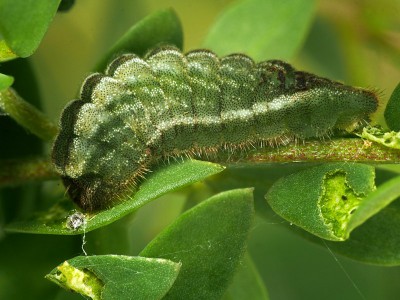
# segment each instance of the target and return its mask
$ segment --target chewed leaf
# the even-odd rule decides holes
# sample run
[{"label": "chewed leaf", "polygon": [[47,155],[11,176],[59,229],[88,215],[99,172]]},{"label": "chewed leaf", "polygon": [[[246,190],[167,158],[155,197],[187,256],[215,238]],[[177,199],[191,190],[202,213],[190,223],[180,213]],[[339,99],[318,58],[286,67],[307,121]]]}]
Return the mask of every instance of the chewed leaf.
[{"label": "chewed leaf", "polygon": [[355,210],[359,208],[363,203],[364,199],[375,189],[374,180],[374,168],[370,166],[358,164],[328,164],[298,172],[278,180],[269,191],[266,196],[267,201],[275,212],[290,222],[316,235],[325,239],[339,241],[345,240],[349,237],[350,231],[354,228],[349,228],[349,223]]},{"label": "chewed leaf", "polygon": [[[380,198],[380,205],[374,205],[380,209],[378,214],[372,215],[370,210],[367,206],[365,211],[359,207],[360,217],[353,216],[356,224],[349,223],[350,228],[358,224],[359,218],[367,219],[361,226],[354,228],[349,239],[344,242],[339,243],[335,242],[326,242],[331,249],[341,254],[356,260],[371,264],[376,264],[386,266],[400,266],[400,237],[399,233],[400,215],[400,201],[396,200],[385,207],[384,205],[388,204],[388,200],[394,200],[399,194],[400,177],[387,182],[393,186],[389,190],[387,184],[381,192],[380,187],[365,200],[373,203]],[[379,209],[374,209],[374,214]],[[387,193],[391,190],[391,196]],[[322,242],[319,238],[316,242]]]},{"label": "chewed leaf", "polygon": [[318,205],[321,211],[325,224],[330,227],[331,230],[334,235],[340,237],[345,237],[348,225],[351,215],[357,208],[365,195],[362,193],[356,193],[352,187],[347,183],[346,172],[338,170],[326,174],[323,183],[323,187],[322,194],[319,200]]},{"label": "chewed leaf", "polygon": [[70,265],[66,260],[64,263],[57,267],[57,271],[52,271],[53,275],[51,273],[45,277],[54,282],[60,286],[67,289],[81,294],[85,296],[89,297],[94,300],[101,300],[101,291],[104,285],[101,281],[96,275],[91,272],[87,270],[81,270],[75,267]]},{"label": "chewed leaf", "polygon": [[382,184],[374,191],[367,196],[357,210],[353,213],[348,225],[348,231],[351,231],[350,238],[343,242],[336,242],[324,241],[303,231],[299,233],[309,239],[325,247],[327,246],[334,251],[343,255],[362,262],[386,266],[400,266],[400,236],[398,230],[400,222],[400,176],[396,176]]},{"label": "chewed leaf", "polygon": [[[363,138],[370,141],[375,142],[384,146],[388,148],[396,149],[400,149],[400,132],[393,131],[387,132],[389,131],[385,131],[378,127],[373,127],[367,126],[369,127],[364,127],[361,136]],[[400,120],[399,118],[399,122],[400,124]]]},{"label": "chewed leaf", "polygon": [[132,299],[133,295],[135,299],[159,299],[163,297],[170,288],[175,280],[179,272],[181,264],[164,259],[110,255],[102,256],[80,256],[66,261],[46,275],[46,278],[54,282],[64,288],[81,294],[94,300],[128,299]]}]

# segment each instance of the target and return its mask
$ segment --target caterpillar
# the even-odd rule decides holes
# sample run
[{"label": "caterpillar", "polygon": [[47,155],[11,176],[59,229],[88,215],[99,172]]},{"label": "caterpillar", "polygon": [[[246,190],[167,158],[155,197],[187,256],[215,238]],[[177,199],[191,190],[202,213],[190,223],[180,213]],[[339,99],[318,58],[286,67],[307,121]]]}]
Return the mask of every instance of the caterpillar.
[{"label": "caterpillar", "polygon": [[295,70],[291,65],[276,59],[255,63],[248,55],[234,54],[221,58],[209,50],[196,50],[183,54],[177,48],[166,46],[150,51],[143,59],[133,54],[125,54],[115,59],[108,66],[104,74],[95,73],[85,79],[81,88],[80,99],[70,102],[63,111],[60,122],[60,131],[53,146],[52,157],[55,167],[61,175],[70,197],[83,211],[95,211],[110,207],[117,198],[130,190],[146,172],[163,159],[185,155],[190,157],[210,153],[245,148],[250,145],[264,145],[285,140],[317,138],[331,134],[335,131],[353,132],[377,110],[378,100],[374,91],[349,86],[305,72]]}]

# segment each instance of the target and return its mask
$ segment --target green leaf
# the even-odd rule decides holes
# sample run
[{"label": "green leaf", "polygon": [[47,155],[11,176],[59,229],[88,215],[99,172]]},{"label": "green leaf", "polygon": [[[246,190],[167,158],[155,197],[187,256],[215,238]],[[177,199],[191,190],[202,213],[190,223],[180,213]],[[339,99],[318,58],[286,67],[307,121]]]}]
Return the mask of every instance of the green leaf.
[{"label": "green leaf", "polygon": [[224,192],[212,197],[184,213],[169,227],[160,234],[141,252],[140,256],[153,257],[159,257],[182,263],[182,268],[175,283],[165,298],[170,299],[218,299],[223,295],[245,250],[247,237],[251,228],[254,214],[252,189],[240,189]]},{"label": "green leaf", "polygon": [[387,124],[390,129],[396,131],[400,131],[400,83],[399,83],[394,90],[386,106],[386,108],[384,114],[385,120]]},{"label": "green leaf", "polygon": [[49,273],[46,278],[54,282],[63,288],[77,292],[93,299],[133,299],[161,299],[170,288],[177,277],[181,265],[165,259],[134,257],[114,255],[106,255],[102,256],[80,256],[69,260],[60,265]]},{"label": "green leaf", "polygon": [[[349,229],[352,230],[349,239],[340,242],[323,240],[319,237],[311,234],[298,227],[285,222],[283,224],[286,228],[317,244],[321,245],[324,248],[328,247],[335,252],[355,260],[371,264],[376,264],[386,266],[393,266],[400,265],[400,236],[398,233],[398,227],[400,223],[400,202],[398,197],[397,200],[391,203],[363,223],[362,226],[351,228],[351,224],[357,220],[350,219],[349,225]],[[370,193],[364,200],[368,209],[368,199],[376,198],[380,197],[383,202],[377,205],[382,207],[395,198],[400,192],[398,178],[392,178],[396,173],[386,171],[386,168],[377,173],[379,181],[384,183],[378,186],[377,190]],[[362,204],[352,216],[355,217],[359,210],[364,211]],[[276,214],[274,222],[278,223]],[[365,215],[367,220],[366,214],[362,213],[360,215]],[[378,169],[382,169],[382,164]]]},{"label": "green leaf", "polygon": [[[309,163],[305,164],[282,163],[257,163],[253,161],[246,164],[236,164],[228,165],[225,171],[207,179],[206,182],[207,186],[211,188],[214,193],[220,192],[226,190],[241,188],[253,187],[254,189],[255,208],[257,215],[260,215],[267,219],[272,221],[276,219],[276,213],[265,202],[265,195],[273,184],[279,179],[293,173],[311,167]],[[313,167],[317,164],[311,164]],[[282,150],[283,146],[279,148]]]},{"label": "green leaf", "polygon": [[11,86],[14,80],[13,77],[5,75],[0,73],[0,92],[6,89],[10,86]]},{"label": "green leaf", "polygon": [[8,46],[5,42],[4,40],[0,40],[0,62],[4,62],[10,60],[11,60],[18,57]]},{"label": "green leaf", "polygon": [[269,298],[263,282],[249,254],[248,253],[244,256],[244,260],[240,266],[238,271],[235,275],[232,282],[223,298],[225,300],[240,300],[244,299],[261,300],[268,300]]},{"label": "green leaf", "polygon": [[353,215],[349,221],[347,230],[350,232],[357,227],[364,223],[369,218],[377,213],[396,199],[400,196],[400,175],[380,185],[378,189],[368,195],[363,201],[359,208],[355,211]]},{"label": "green leaf", "polygon": [[167,9],[159,11],[148,16],[130,28],[113,46],[102,59],[95,69],[97,71],[103,71],[112,58],[124,53],[134,53],[140,56],[144,55],[150,49],[162,44],[173,44],[182,50],[183,40],[183,34],[181,24],[179,19],[175,12],[171,9]]},{"label": "green leaf", "polygon": [[279,180],[272,186],[266,196],[267,201],[275,212],[283,218],[313,234],[325,239],[337,241],[342,241],[347,239],[352,229],[349,225],[353,212],[361,206],[366,205],[365,198],[375,188],[374,181],[374,168],[368,165],[344,163],[334,163],[332,164],[326,164],[290,175]]},{"label": "green leaf", "polygon": [[0,3],[0,32],[9,48],[17,55],[21,57],[26,57],[31,55],[39,45],[46,31],[56,12],[60,2],[60,0],[27,0],[23,1],[7,0],[2,0]]},{"label": "green leaf", "polygon": [[204,42],[204,46],[213,50],[220,55],[225,55],[235,52],[244,52],[256,60],[275,59],[280,59],[287,60],[293,57],[304,41],[314,15],[315,7],[315,1],[291,0],[282,1],[268,0],[248,0],[244,1],[239,1],[229,9],[223,13],[211,29]]},{"label": "green leaf", "polygon": [[[144,205],[167,193],[204,179],[207,177],[223,171],[224,167],[213,163],[193,160],[188,160],[184,162],[172,164],[153,172],[143,183],[137,192],[133,197],[129,197],[124,201],[117,205],[109,209],[92,214],[83,214],[70,211],[58,206],[44,212],[35,214],[32,219],[9,224],[5,229],[9,231],[18,232],[48,234],[59,234],[70,235],[81,234],[109,224],[138,209]],[[71,222],[71,217],[75,218],[81,226],[74,229],[67,224]]]}]

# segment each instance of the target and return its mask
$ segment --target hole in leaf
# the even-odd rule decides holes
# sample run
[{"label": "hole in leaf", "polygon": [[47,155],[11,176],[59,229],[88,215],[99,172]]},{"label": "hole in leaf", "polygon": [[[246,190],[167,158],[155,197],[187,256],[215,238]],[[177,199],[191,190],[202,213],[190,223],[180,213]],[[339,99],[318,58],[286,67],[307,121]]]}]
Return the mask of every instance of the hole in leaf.
[{"label": "hole in leaf", "polygon": [[359,205],[362,200],[362,195],[358,195],[349,184],[346,177],[347,175],[345,171],[340,170],[336,170],[325,175],[323,186],[323,192],[319,201],[319,206],[326,225],[335,236],[339,238],[345,238],[347,234],[346,232],[348,223],[352,214]]}]

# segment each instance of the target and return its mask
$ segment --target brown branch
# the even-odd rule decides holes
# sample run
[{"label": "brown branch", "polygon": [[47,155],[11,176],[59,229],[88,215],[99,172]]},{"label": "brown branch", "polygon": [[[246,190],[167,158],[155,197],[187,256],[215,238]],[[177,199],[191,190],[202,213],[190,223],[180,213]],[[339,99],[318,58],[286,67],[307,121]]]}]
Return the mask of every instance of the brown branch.
[{"label": "brown branch", "polygon": [[364,140],[360,138],[343,138],[326,141],[314,140],[316,141],[305,141],[298,144],[290,144],[285,146],[269,147],[259,150],[249,151],[245,155],[233,155],[228,159],[228,164],[255,163],[280,163],[303,162],[338,162],[343,161],[364,163],[371,164],[395,164],[400,163],[400,151],[395,149],[391,149],[369,141]]},{"label": "brown branch", "polygon": [[59,176],[54,169],[53,165],[48,159],[38,158],[28,158],[30,159],[0,160],[0,186],[9,186],[23,184],[27,182],[34,181],[52,180],[59,178]]}]

